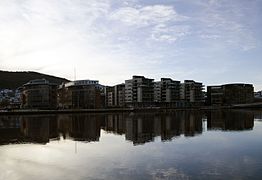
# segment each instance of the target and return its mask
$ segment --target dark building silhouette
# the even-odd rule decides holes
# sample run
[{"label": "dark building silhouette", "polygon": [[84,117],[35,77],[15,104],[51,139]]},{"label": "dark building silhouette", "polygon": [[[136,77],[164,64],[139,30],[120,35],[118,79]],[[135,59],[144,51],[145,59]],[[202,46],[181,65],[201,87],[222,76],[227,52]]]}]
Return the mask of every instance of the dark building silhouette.
[{"label": "dark building silhouette", "polygon": [[192,80],[185,80],[184,83],[181,83],[180,98],[182,100],[193,103],[203,103],[204,99],[203,92],[203,84],[199,82],[196,82]]},{"label": "dark building silhouette", "polygon": [[61,85],[58,90],[58,97],[59,107],[62,108],[66,109],[70,108],[75,109],[86,109],[103,108],[105,105],[105,99],[104,90],[103,86],[98,83],[98,81],[92,80],[81,80],[79,81],[74,81]]},{"label": "dark building silhouette", "polygon": [[22,108],[47,109],[53,109],[57,108],[57,85],[52,83],[44,79],[36,79],[38,80],[34,80],[30,81],[22,86],[21,91],[22,89],[21,97],[22,95]]},{"label": "dark building silhouette", "polygon": [[227,85],[213,86],[208,86],[207,89],[207,104],[210,105],[224,105],[241,104],[252,103],[254,100],[254,89],[252,84],[225,84]]},{"label": "dark building silhouette", "polygon": [[175,81],[170,78],[161,78],[161,81],[155,82],[154,91],[154,101],[157,102],[165,102],[169,103],[171,102],[175,102],[179,100],[180,100],[180,81]]}]

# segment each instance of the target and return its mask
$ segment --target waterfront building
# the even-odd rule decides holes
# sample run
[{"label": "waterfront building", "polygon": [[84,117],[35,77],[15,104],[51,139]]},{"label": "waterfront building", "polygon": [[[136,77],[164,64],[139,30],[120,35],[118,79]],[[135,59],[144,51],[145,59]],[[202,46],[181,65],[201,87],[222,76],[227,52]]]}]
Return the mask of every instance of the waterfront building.
[{"label": "waterfront building", "polygon": [[106,86],[106,106],[109,107],[113,107],[114,105],[114,95],[115,97],[114,91],[114,87],[112,86]]},{"label": "waterfront building", "polygon": [[224,91],[223,86],[207,86],[207,99],[208,103],[206,104],[211,105],[220,105],[224,104]]},{"label": "waterfront building", "polygon": [[21,94],[22,104],[22,108],[27,108],[46,109],[55,109],[57,106],[57,85],[48,81],[44,79],[35,79],[37,80],[32,80],[22,86],[21,89],[22,93]]},{"label": "waterfront building", "polygon": [[133,76],[133,78],[125,81],[125,103],[128,105],[139,105],[146,106],[151,105],[154,101],[154,79],[145,78],[144,76]]},{"label": "waterfront building", "polygon": [[174,102],[180,100],[180,81],[175,81],[170,78],[161,78],[161,81],[155,82],[154,91],[154,97],[155,102],[169,102],[167,103]]},{"label": "waterfront building", "polygon": [[99,81],[93,80],[77,80],[79,81],[74,81],[63,84],[59,87],[58,94],[58,96],[59,108],[68,109],[68,108],[77,109],[86,109],[103,108],[105,103],[104,91],[104,87],[103,86],[99,84]]},{"label": "waterfront building", "polygon": [[107,86],[106,89],[106,103],[107,107],[123,107],[125,102],[125,84],[117,84],[119,85],[111,86]]},{"label": "waterfront building", "polygon": [[224,105],[241,104],[252,103],[254,100],[254,89],[252,84],[224,84],[226,85],[214,86],[208,86],[207,89],[207,104],[210,105]]},{"label": "waterfront building", "polygon": [[186,101],[186,102],[195,103],[202,103],[204,100],[203,88],[203,84],[199,82],[196,82],[192,80],[185,80],[184,83],[181,84],[180,93],[180,99]]}]

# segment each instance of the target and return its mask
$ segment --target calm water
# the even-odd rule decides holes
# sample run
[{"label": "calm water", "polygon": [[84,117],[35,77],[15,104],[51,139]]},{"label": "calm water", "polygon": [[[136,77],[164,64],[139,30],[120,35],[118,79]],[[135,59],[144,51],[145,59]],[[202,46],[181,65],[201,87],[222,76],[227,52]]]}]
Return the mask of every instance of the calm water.
[{"label": "calm water", "polygon": [[40,180],[55,179],[59,180],[110,179],[262,179],[262,112],[256,111],[230,111],[197,112],[179,111],[174,113],[162,114],[149,113],[99,114],[48,115],[34,116],[0,116],[0,179],[18,180],[22,179],[31,180]]}]

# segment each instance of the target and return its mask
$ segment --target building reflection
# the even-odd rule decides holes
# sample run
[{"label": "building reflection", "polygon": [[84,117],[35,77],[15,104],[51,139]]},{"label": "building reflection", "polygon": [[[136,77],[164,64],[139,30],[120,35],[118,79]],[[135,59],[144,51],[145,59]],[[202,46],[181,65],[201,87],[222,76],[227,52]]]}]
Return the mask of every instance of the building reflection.
[{"label": "building reflection", "polygon": [[21,124],[19,117],[12,117],[4,116],[0,116],[0,144],[4,144],[15,143],[21,139],[22,138],[22,134],[20,130]]},{"label": "building reflection", "polygon": [[154,141],[155,137],[160,136],[162,141],[166,141],[171,140],[175,137],[178,137],[182,135],[187,136],[194,136],[198,134],[202,133],[202,114],[194,112],[188,112],[182,111],[174,113],[166,114],[156,114],[152,113],[144,114],[136,114],[132,113],[128,115],[127,114],[109,115],[106,120],[104,131],[110,132],[121,135],[125,133],[126,140],[133,142],[134,145],[143,144],[149,142]]},{"label": "building reflection", "polygon": [[164,119],[162,119],[162,124],[161,139],[164,140],[171,140],[173,137],[182,135],[190,137],[190,136],[194,136],[198,134],[201,134],[203,129],[202,128],[202,114],[201,114],[197,112],[191,112],[179,111],[181,112],[173,113],[174,114],[168,116]]},{"label": "building reflection", "polygon": [[101,120],[101,116],[89,115],[85,115],[82,114],[78,115],[73,115],[70,124],[69,133],[69,137],[70,137],[77,141],[88,141],[86,142],[95,141],[99,141],[100,136]]},{"label": "building reflection", "polygon": [[[123,136],[126,140],[131,142],[135,145],[145,144],[145,143],[154,141],[156,138],[162,141],[170,141],[181,136],[188,137],[192,137],[201,134],[203,131],[203,114],[197,111],[178,111],[170,113],[130,113],[108,114],[74,114],[52,115],[22,116],[0,116],[0,144],[19,143],[39,143],[43,144],[47,143],[51,140],[55,140],[70,139],[74,141],[80,141],[84,142],[99,141],[101,134],[101,129],[105,132]],[[220,129],[221,130],[245,130],[252,129],[254,125],[254,113],[250,112],[232,111],[214,111],[210,112],[207,112],[207,126],[208,130]]]},{"label": "building reflection", "polygon": [[154,125],[154,115],[152,114],[132,114],[125,119],[126,121],[126,132],[125,134],[126,140],[132,141],[134,145],[139,144],[143,144],[147,142],[153,141],[155,136]]},{"label": "building reflection", "polygon": [[253,129],[254,123],[254,115],[252,112],[232,111],[212,111],[207,113],[207,126],[208,130],[218,129],[225,130],[234,131],[249,130]]}]

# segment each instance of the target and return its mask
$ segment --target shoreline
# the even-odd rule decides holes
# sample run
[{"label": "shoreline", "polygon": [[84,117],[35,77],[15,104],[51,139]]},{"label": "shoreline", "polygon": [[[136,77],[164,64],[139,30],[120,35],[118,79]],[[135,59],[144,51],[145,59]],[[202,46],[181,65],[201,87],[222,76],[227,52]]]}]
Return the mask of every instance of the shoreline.
[{"label": "shoreline", "polygon": [[197,111],[195,110],[202,111],[222,110],[242,109],[254,109],[252,110],[258,109],[262,109],[262,108],[247,108],[240,107],[238,108],[230,106],[225,107],[225,106],[218,107],[202,106],[203,107],[181,108],[158,108],[154,107],[148,108],[120,108],[100,109],[73,109],[53,110],[47,110],[27,109],[16,110],[6,111],[0,111],[0,116],[9,115],[28,115],[47,114],[65,114],[84,113],[115,113],[134,112],[168,112],[185,110],[192,111]]}]

